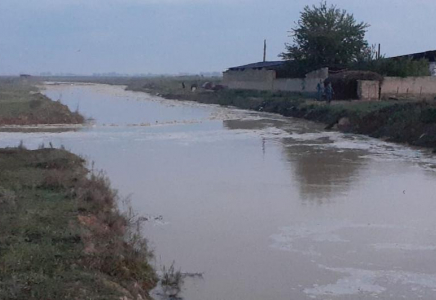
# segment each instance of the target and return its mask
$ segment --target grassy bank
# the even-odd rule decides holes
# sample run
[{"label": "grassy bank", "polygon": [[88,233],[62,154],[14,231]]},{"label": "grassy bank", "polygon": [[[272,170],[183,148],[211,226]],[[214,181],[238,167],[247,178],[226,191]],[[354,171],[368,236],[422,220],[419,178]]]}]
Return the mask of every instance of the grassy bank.
[{"label": "grassy bank", "polygon": [[5,125],[30,125],[53,124],[79,124],[84,123],[85,119],[77,112],[71,112],[68,107],[57,101],[53,101],[40,93],[36,86],[39,82],[35,79],[24,79],[8,77],[0,77],[0,126]]},{"label": "grassy bank", "polygon": [[151,257],[145,240],[141,238],[136,229],[136,224],[131,215],[121,214],[117,208],[118,197],[115,191],[111,189],[107,179],[100,174],[89,174],[82,159],[64,150],[46,149],[31,151],[16,148],[0,150],[0,299],[118,299],[149,299],[148,293],[157,281],[155,272],[148,262]]}]

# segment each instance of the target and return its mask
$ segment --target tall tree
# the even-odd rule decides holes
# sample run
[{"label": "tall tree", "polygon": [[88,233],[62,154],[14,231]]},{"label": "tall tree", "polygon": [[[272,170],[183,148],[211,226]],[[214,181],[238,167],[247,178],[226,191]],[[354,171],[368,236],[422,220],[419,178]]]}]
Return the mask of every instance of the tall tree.
[{"label": "tall tree", "polygon": [[328,6],[326,2],[322,2],[317,6],[305,6],[296,25],[292,30],[293,36],[293,44],[286,44],[286,51],[280,55],[285,59],[292,60],[300,66],[308,71],[315,68],[327,66],[331,67],[336,66],[344,66],[358,59],[365,51],[368,47],[368,43],[365,39],[366,29],[370,26],[366,23],[356,21],[353,15],[348,13],[344,10],[339,9],[334,5]]}]

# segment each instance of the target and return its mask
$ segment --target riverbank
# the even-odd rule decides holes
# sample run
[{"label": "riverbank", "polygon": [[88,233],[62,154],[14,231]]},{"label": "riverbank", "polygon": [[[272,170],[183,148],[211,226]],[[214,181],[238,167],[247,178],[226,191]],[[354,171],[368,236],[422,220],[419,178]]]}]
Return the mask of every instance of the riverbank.
[{"label": "riverbank", "polygon": [[[333,101],[331,105],[318,101],[305,95],[281,92],[230,90],[207,91],[200,89],[194,92],[187,88],[182,89],[182,79],[176,80],[136,80],[130,81],[127,85],[128,90],[153,93],[168,99],[193,101],[201,103],[216,104],[227,106],[233,106],[238,108],[275,113],[288,117],[301,118],[326,124],[326,130],[334,129],[350,133],[362,134],[394,142],[436,149],[436,102],[414,101]],[[198,78],[191,82],[184,81],[185,85],[197,83]]]},{"label": "riverbank", "polygon": [[7,77],[0,77],[0,126],[17,125],[77,124],[83,124],[86,120],[78,111],[72,112],[69,108],[58,101],[53,101],[42,94],[36,86],[40,82],[35,79],[26,79]]},{"label": "riverbank", "polygon": [[193,101],[206,104],[216,104],[224,106],[231,106],[243,109],[276,113],[288,117],[295,117],[326,124],[326,130],[338,130],[343,132],[361,134],[393,142],[434,149],[436,152],[436,102],[414,101],[413,99],[397,101],[333,101],[330,106],[323,102],[318,102],[313,98],[307,95],[283,92],[252,91],[242,90],[227,90],[209,91],[199,88],[194,92],[189,88],[193,85],[200,87],[206,82],[221,83],[219,78],[205,78],[196,76],[177,77],[137,78],[86,77],[46,78],[52,80],[71,82],[81,82],[100,83],[114,85],[125,85],[127,90],[150,93],[168,99],[176,100]]},{"label": "riverbank", "polygon": [[157,279],[155,272],[149,263],[152,255],[147,246],[146,240],[140,237],[134,216],[120,213],[117,207],[118,197],[105,176],[93,173],[86,169],[84,160],[77,156],[61,149],[44,149],[29,151],[22,146],[18,148],[0,149],[0,299],[149,299],[149,291],[155,286]]}]

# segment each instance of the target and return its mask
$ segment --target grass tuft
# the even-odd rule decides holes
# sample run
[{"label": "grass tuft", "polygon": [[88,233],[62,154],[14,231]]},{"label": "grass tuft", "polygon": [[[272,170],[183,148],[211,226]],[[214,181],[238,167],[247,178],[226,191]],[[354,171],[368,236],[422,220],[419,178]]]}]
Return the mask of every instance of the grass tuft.
[{"label": "grass tuft", "polygon": [[176,271],[174,266],[175,262],[174,261],[168,269],[164,266],[163,265],[162,272],[161,285],[166,295],[173,298],[177,297],[179,295],[181,291],[181,287],[183,284],[183,276],[180,270]]}]

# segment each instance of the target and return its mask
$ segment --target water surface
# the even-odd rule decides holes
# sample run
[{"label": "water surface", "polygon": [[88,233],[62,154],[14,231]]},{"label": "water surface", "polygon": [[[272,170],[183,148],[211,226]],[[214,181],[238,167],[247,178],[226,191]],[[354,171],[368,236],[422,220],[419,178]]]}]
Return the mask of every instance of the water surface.
[{"label": "water surface", "polygon": [[146,223],[144,232],[156,253],[156,268],[173,262],[185,272],[202,272],[203,278],[187,278],[183,294],[185,299],[409,299],[436,299],[436,161],[428,152],[360,136],[324,131],[322,125],[273,115],[192,103],[167,100],[142,93],[124,91],[122,87],[99,85],[46,85],[45,94],[94,119],[94,124],[64,132],[0,133],[0,147],[15,146],[22,140],[28,148],[36,148],[42,143],[65,147],[95,162],[95,168],[104,169],[122,196],[130,196],[137,212],[157,220]]}]

